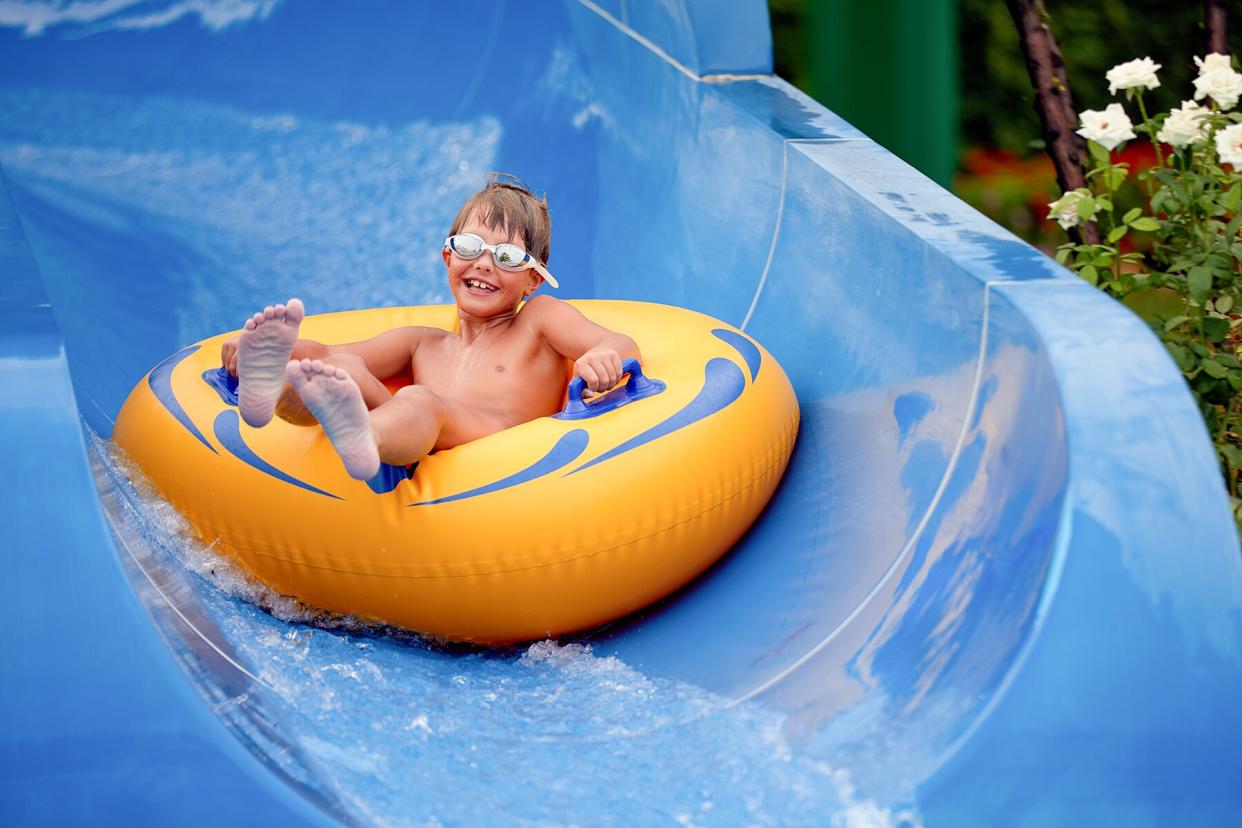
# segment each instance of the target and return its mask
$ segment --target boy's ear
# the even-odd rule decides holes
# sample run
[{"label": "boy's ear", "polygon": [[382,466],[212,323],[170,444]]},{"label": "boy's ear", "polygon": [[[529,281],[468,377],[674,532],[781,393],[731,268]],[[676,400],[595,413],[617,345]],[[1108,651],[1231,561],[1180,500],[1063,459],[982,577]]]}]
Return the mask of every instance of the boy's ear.
[{"label": "boy's ear", "polygon": [[446,267],[448,267],[450,259],[450,252],[446,244],[442,249],[442,258]]},{"label": "boy's ear", "polygon": [[524,295],[529,296],[538,289],[543,281],[543,277],[538,272],[533,269],[527,271],[530,275],[530,281],[524,292]]}]

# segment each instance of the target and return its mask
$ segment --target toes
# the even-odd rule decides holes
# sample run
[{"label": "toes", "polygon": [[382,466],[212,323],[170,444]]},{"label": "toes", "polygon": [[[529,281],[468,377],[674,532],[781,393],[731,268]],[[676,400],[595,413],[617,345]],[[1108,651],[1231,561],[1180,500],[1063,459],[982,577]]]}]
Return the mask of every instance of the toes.
[{"label": "toes", "polygon": [[305,383],[306,377],[301,370],[300,362],[297,360],[291,360],[286,364],[285,373],[285,378],[288,383],[296,389],[300,388]]},{"label": "toes", "polygon": [[272,317],[283,322],[286,314],[286,306],[283,304],[276,304],[273,309],[274,313]]},{"label": "toes", "polygon": [[286,321],[296,324],[300,323],[304,316],[304,306],[300,299],[296,298],[291,298],[286,305]]},{"label": "toes", "polygon": [[265,320],[271,320],[275,314],[275,310],[273,306],[266,306],[262,312],[262,318]]},{"label": "toes", "polygon": [[254,331],[257,327],[257,322],[252,318],[250,318],[245,321],[244,325],[244,329],[248,331]]}]

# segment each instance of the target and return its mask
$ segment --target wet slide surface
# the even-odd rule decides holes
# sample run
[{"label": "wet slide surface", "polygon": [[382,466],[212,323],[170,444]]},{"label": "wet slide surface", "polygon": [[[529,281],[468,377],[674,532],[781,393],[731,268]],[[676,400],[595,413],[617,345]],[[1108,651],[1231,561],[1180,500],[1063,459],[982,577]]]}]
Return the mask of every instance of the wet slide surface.
[{"label": "wet slide surface", "polygon": [[[36,4],[0,7],[0,363],[6,577],[3,582],[5,704],[0,810],[24,823],[247,821],[367,824],[995,824],[1005,822],[1220,823],[1239,806],[1242,663],[1242,566],[1209,442],[1178,373],[1142,324],[770,74],[766,11],[761,2],[464,2],[445,9],[401,3],[255,2]],[[691,307],[743,327],[782,362],[799,396],[803,422],[790,470],[765,516],[721,564],[667,603],[577,641],[545,642],[511,652],[441,651],[411,637],[321,617],[259,589],[187,537],[175,513],[144,489],[107,440],[124,396],[155,364],[187,343],[236,326],[254,308],[298,294],[312,312],[449,301],[438,250],[456,208],[491,169],[513,171],[549,195],[554,223],[552,266],[564,297],[640,299]]]}]

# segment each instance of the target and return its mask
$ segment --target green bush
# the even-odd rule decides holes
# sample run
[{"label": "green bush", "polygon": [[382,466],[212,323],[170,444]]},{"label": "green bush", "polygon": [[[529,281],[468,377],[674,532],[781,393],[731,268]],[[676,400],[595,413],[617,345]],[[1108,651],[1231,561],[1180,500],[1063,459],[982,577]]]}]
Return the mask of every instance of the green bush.
[{"label": "green bush", "polygon": [[[1241,531],[1242,501],[1239,497],[1239,473],[1242,469],[1242,288],[1242,173],[1242,113],[1232,111],[1242,95],[1242,78],[1225,55],[1211,55],[1202,60],[1193,95],[1207,106],[1188,100],[1170,112],[1149,116],[1144,94],[1158,84],[1157,65],[1146,59],[1120,64],[1108,73],[1113,92],[1123,92],[1142,119],[1135,125],[1121,103],[1112,103],[1102,111],[1083,111],[1079,133],[1088,139],[1091,162],[1086,174],[1088,186],[1067,192],[1051,204],[1049,215],[1067,229],[1095,221],[1104,240],[1094,244],[1063,243],[1055,257],[1090,282],[1131,306],[1150,323],[1186,378],[1215,444]],[[1157,163],[1136,175],[1145,203],[1123,210],[1116,194],[1131,175],[1130,165],[1116,158],[1123,144],[1142,135],[1154,145]],[[1124,250],[1122,243],[1134,235],[1150,236],[1141,249]]]}]

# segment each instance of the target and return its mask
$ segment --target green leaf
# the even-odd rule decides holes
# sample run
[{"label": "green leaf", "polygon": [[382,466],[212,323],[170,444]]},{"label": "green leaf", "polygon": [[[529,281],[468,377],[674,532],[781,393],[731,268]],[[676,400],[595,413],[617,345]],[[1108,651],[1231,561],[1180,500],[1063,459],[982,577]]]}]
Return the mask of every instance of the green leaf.
[{"label": "green leaf", "polygon": [[1204,332],[1210,342],[1220,342],[1225,339],[1229,332],[1229,321],[1222,317],[1210,317],[1204,320]]},{"label": "green leaf", "polygon": [[1211,289],[1212,283],[1212,274],[1209,268],[1201,266],[1191,267],[1187,275],[1187,283],[1190,294],[1194,300],[1201,304],[1205,301]]},{"label": "green leaf", "polygon": [[1242,214],[1239,214],[1230,221],[1226,228],[1225,236],[1229,238],[1233,238],[1237,236],[1239,229],[1242,229]]},{"label": "green leaf", "polygon": [[1079,276],[1092,285],[1098,284],[1098,272],[1096,267],[1092,265],[1086,265],[1079,270]]},{"label": "green leaf", "polygon": [[1107,236],[1107,240],[1110,244],[1115,243],[1127,234],[1129,227],[1122,225],[1110,231]]},{"label": "green leaf", "polygon": [[1166,348],[1182,372],[1188,372],[1194,368],[1194,358],[1181,346],[1174,343],[1164,342]]},{"label": "green leaf", "polygon": [[1216,310],[1222,313],[1227,313],[1234,307],[1234,299],[1232,295],[1226,294],[1219,297],[1214,303]]},{"label": "green leaf", "polygon": [[1071,252],[1070,249],[1060,248],[1055,255],[1055,260],[1058,264],[1065,265]]},{"label": "green leaf", "polygon": [[1154,232],[1160,228],[1160,224],[1158,220],[1150,217],[1142,217],[1130,222],[1130,226],[1139,231],[1148,232]]},{"label": "green leaf", "polygon": [[1242,202],[1242,184],[1236,184],[1224,193],[1220,200],[1221,205],[1230,212],[1237,212]]},{"label": "green leaf", "polygon": [[1122,219],[1123,222],[1127,224],[1131,223],[1134,219],[1141,215],[1141,208],[1135,207],[1125,213]]},{"label": "green leaf", "polygon": [[1242,365],[1237,358],[1227,353],[1222,352],[1218,352],[1213,358],[1222,365],[1232,369],[1242,369]]},{"label": "green leaf", "polygon": [[1206,359],[1201,362],[1200,366],[1204,373],[1211,377],[1219,379],[1225,377],[1228,372],[1226,368],[1212,359]]},{"label": "green leaf", "polygon": [[1237,469],[1242,468],[1242,451],[1235,446],[1227,443],[1217,445],[1218,450],[1224,458],[1231,469]]},{"label": "green leaf", "polygon": [[1098,163],[1102,165],[1109,164],[1110,160],[1110,153],[1106,148],[1094,141],[1087,140],[1087,146],[1091,157]]},{"label": "green leaf", "polygon": [[1163,331],[1168,332],[1176,328],[1185,322],[1189,321],[1190,317],[1185,315],[1178,315],[1164,322]]}]

